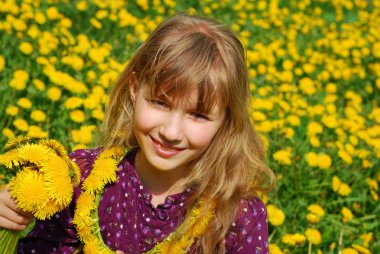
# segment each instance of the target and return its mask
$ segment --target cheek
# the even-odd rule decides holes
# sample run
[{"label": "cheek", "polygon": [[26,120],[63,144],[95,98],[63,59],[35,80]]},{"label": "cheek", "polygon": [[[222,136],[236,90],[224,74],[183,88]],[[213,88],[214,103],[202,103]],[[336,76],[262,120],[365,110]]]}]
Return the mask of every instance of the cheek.
[{"label": "cheek", "polygon": [[150,110],[146,110],[145,108],[136,108],[136,110],[134,116],[134,124],[133,124],[135,131],[146,132],[147,132],[152,129],[152,128],[158,124],[158,119],[157,121],[158,114]]},{"label": "cheek", "polygon": [[217,132],[218,128],[218,126],[210,125],[212,126],[206,126],[189,128],[188,131],[188,135],[187,135],[189,142],[193,147],[202,148],[206,149],[209,145]]}]

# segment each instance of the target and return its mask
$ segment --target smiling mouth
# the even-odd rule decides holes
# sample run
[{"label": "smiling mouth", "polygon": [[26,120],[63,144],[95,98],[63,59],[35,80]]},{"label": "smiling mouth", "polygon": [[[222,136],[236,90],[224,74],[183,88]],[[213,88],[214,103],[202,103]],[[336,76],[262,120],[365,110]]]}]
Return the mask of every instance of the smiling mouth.
[{"label": "smiling mouth", "polygon": [[161,143],[155,139],[151,137],[154,147],[159,154],[166,156],[172,156],[185,149],[186,148],[170,147],[166,146]]}]

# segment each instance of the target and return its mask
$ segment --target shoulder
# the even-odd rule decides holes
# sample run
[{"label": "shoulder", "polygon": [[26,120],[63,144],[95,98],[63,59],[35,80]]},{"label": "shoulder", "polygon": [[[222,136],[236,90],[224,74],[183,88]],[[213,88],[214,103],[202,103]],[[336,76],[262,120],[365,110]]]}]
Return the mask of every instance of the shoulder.
[{"label": "shoulder", "polygon": [[267,214],[267,210],[265,204],[258,198],[254,198],[250,199],[242,199],[237,213],[235,221],[231,226],[226,237],[226,248],[228,253],[252,253],[253,248],[257,253],[267,254],[268,250],[268,237]]}]

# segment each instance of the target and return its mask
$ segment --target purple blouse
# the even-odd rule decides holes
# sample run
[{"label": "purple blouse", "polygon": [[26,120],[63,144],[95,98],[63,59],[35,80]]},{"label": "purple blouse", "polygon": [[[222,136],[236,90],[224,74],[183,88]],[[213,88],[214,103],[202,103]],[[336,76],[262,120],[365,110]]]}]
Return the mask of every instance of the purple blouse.
[{"label": "purple blouse", "polygon": [[[139,179],[134,167],[134,162],[136,151],[131,151],[122,161],[119,166],[118,180],[106,188],[100,201],[99,210],[99,224],[101,228],[101,234],[106,244],[113,250],[120,250],[127,254],[143,253],[151,249],[156,243],[161,241],[178,227],[186,215],[187,203],[190,196],[190,190],[186,190],[180,193],[168,196],[164,202],[155,208],[151,203],[152,196]],[[33,229],[26,237],[21,239],[18,246],[18,253],[72,253],[82,246],[76,235],[76,231],[72,223],[73,214],[76,201],[81,191],[79,185],[74,192],[74,200],[68,208],[48,220],[42,221],[37,220]],[[241,253],[268,254],[267,214],[265,205],[258,199],[241,200],[241,205],[236,219],[225,238],[226,242],[226,253]],[[82,182],[89,175],[94,161],[99,153],[99,149],[83,149],[75,151],[70,155],[71,159],[77,163],[82,173]]]}]

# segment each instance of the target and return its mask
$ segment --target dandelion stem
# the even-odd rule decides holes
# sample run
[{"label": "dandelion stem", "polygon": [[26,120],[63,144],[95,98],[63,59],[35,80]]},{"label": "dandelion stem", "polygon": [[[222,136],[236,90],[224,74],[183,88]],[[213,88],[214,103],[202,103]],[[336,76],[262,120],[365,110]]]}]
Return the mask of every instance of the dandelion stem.
[{"label": "dandelion stem", "polygon": [[339,242],[338,250],[338,254],[341,254],[342,252],[343,239],[344,231],[344,227],[342,227],[340,231]]},{"label": "dandelion stem", "polygon": [[309,241],[308,246],[308,254],[311,254],[312,252],[312,246],[311,241]]}]

